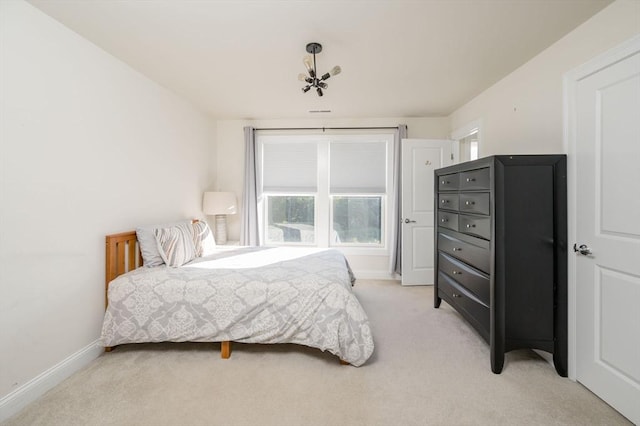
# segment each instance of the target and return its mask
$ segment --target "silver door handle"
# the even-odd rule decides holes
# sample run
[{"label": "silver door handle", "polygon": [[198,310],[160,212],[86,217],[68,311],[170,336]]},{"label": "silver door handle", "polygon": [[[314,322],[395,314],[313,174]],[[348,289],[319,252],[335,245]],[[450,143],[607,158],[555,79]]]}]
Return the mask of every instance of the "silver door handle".
[{"label": "silver door handle", "polygon": [[411,220],[407,218],[407,219],[404,220],[404,223],[408,224],[409,223],[416,223],[416,221],[415,220]]},{"label": "silver door handle", "polygon": [[583,255],[587,256],[592,254],[592,252],[590,248],[585,244],[581,244],[580,246],[577,246],[577,244],[574,244],[573,248],[574,252],[576,252],[582,255]]}]

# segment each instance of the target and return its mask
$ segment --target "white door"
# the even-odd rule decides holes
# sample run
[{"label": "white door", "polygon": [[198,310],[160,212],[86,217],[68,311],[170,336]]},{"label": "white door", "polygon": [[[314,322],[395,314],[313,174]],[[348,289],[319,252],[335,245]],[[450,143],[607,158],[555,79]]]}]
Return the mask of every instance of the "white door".
[{"label": "white door", "polygon": [[451,164],[452,141],[446,140],[435,140],[403,139],[401,143],[402,167],[402,252],[401,256],[402,268],[402,285],[425,285],[434,283],[434,170]]},{"label": "white door", "polygon": [[574,146],[575,182],[575,240],[577,246],[572,261],[575,266],[575,378],[636,424],[640,424],[640,38],[636,38],[635,48],[612,56],[609,52],[607,61],[595,60],[569,83],[569,108],[570,142]]}]

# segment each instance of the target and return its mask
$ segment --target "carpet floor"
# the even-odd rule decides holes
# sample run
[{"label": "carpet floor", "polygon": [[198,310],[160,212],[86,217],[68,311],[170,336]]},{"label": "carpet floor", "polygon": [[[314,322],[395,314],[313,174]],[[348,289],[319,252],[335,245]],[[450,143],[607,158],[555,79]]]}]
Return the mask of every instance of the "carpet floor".
[{"label": "carpet floor", "polygon": [[195,343],[126,345],[102,356],[5,422],[3,426],[34,425],[60,426],[125,425],[258,425],[263,426],[336,425],[627,425],[628,421],[580,384],[558,376],[552,366],[532,351],[524,350],[507,353],[503,374],[495,375],[490,370],[488,344],[444,301],[439,309],[433,309],[433,287],[403,287],[392,281],[359,280],[354,290],[370,317],[376,348],[372,357],[363,367],[341,366],[335,356],[310,348],[292,345],[250,345],[234,344],[231,358],[223,361],[219,354],[220,345]]}]

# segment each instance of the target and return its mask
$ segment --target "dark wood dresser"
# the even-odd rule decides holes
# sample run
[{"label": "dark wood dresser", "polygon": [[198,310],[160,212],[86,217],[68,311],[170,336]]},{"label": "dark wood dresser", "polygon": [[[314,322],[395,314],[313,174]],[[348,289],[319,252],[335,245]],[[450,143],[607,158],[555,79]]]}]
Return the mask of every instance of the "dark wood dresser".
[{"label": "dark wood dresser", "polygon": [[435,170],[436,233],[435,244],[435,296],[434,305],[437,309],[443,299],[460,313],[490,345],[491,368],[494,373],[502,372],[505,352],[522,348],[538,349],[552,353],[556,371],[562,376],[567,376],[567,222],[566,155],[503,155],[488,157]]}]

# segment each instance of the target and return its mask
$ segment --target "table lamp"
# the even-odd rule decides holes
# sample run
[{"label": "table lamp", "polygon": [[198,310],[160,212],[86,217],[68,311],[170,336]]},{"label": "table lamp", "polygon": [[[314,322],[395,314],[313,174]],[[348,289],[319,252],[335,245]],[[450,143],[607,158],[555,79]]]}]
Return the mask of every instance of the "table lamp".
[{"label": "table lamp", "polygon": [[231,214],[236,214],[237,210],[235,193],[231,192],[205,192],[203,199],[203,212],[207,215],[216,215],[214,233],[216,244],[224,245],[227,241],[227,236],[226,215]]}]

